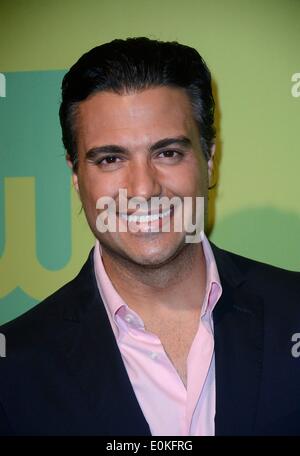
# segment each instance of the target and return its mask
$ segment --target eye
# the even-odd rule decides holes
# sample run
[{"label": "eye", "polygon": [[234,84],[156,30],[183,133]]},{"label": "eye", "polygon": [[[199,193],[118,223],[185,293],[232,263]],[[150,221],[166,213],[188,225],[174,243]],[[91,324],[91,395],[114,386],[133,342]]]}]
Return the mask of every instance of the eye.
[{"label": "eye", "polygon": [[112,155],[111,155],[104,157],[99,160],[96,161],[97,166],[98,165],[102,165],[105,166],[118,163],[119,160],[120,162],[120,158],[116,156]]},{"label": "eye", "polygon": [[177,160],[181,159],[183,155],[182,152],[172,149],[168,149],[163,151],[162,151],[158,154],[158,158],[166,159],[170,159]]}]

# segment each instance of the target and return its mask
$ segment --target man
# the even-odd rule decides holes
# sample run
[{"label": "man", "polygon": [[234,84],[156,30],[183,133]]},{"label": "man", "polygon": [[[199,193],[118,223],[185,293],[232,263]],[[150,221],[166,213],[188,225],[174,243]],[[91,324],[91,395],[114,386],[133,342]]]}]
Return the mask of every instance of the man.
[{"label": "man", "polygon": [[[211,244],[201,231],[201,242],[187,241],[187,226],[177,231],[174,222],[182,220],[186,201],[192,201],[190,216],[197,219],[197,202],[203,197],[206,207],[213,171],[214,145],[214,103],[211,90],[211,76],[204,62],[194,49],[175,43],[165,43],[142,38],[115,41],[95,48],[80,58],[63,79],[60,116],[67,161],[73,172],[73,182],[81,200],[90,227],[96,238],[96,244],[83,268],[77,277],[33,309],[0,329],[7,339],[7,357],[0,362],[0,429],[2,434],[35,435],[255,435],[300,434],[300,361],[293,351],[293,338],[300,330],[300,275],[255,262],[224,251]],[[151,206],[155,198],[178,202],[170,206]],[[118,227],[105,230],[105,223],[113,214]],[[120,190],[126,191],[125,202],[136,202],[136,207],[125,205]],[[109,212],[103,201],[108,202],[115,211]],[[170,229],[164,230],[166,218],[170,221]]]}]

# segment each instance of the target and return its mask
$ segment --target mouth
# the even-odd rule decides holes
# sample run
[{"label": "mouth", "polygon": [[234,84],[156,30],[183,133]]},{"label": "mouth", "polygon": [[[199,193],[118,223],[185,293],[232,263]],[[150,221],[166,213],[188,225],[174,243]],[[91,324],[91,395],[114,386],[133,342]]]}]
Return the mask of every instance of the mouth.
[{"label": "mouth", "polygon": [[135,214],[137,213],[131,214],[119,213],[119,216],[125,221],[129,223],[151,223],[165,218],[172,215],[173,211],[173,208],[172,208],[161,212],[152,214]]}]

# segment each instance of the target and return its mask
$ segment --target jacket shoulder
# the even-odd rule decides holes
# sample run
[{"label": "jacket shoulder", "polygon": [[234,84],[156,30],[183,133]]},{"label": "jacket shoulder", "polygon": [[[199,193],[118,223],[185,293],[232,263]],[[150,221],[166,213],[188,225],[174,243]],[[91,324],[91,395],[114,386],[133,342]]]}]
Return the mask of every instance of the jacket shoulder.
[{"label": "jacket shoulder", "polygon": [[262,295],[279,293],[281,295],[297,297],[300,301],[300,272],[288,270],[239,255],[235,253],[227,251],[216,246],[212,245],[220,276],[235,282],[247,282],[248,286],[257,291],[257,293]]},{"label": "jacket shoulder", "polygon": [[91,288],[92,273],[93,269],[92,250],[90,255],[77,276],[50,295],[38,304],[23,314],[0,327],[0,333],[4,334],[10,346],[15,342],[23,345],[29,339],[32,343],[33,338],[41,340],[44,339],[49,331],[53,331],[53,324],[57,324],[64,319],[65,316],[72,320],[77,320],[79,310],[78,305],[81,295]]}]

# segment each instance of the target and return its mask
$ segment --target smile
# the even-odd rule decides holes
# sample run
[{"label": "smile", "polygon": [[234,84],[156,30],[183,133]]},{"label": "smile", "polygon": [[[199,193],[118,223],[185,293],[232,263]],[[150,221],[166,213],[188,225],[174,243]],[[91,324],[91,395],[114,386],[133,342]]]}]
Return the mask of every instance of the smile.
[{"label": "smile", "polygon": [[171,209],[169,209],[165,211],[165,212],[153,214],[142,215],[130,214],[132,215],[125,214],[123,213],[119,214],[122,219],[128,222],[149,223],[162,219],[170,215],[171,213]]}]

